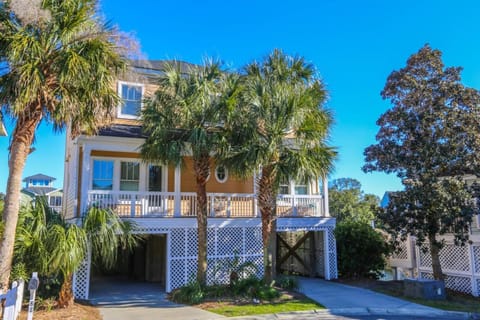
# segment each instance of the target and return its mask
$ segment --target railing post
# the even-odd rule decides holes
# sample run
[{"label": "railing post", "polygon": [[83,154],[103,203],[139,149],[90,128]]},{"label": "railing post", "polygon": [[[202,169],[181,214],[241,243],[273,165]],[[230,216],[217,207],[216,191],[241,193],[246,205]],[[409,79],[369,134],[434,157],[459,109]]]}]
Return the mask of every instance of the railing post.
[{"label": "railing post", "polygon": [[295,194],[292,194],[292,212],[293,216],[297,216],[298,212],[297,203],[297,198]]},{"label": "railing post", "polygon": [[181,184],[181,179],[180,174],[181,176],[181,169],[179,164],[175,167],[174,188],[174,217],[180,217],[181,215],[181,196],[180,191],[181,193],[181,187],[180,182]]},{"label": "railing post", "polygon": [[130,207],[131,213],[131,217],[135,217],[135,209],[136,199],[136,195],[131,195],[130,198],[131,203]]},{"label": "railing post", "polygon": [[227,198],[227,217],[230,217],[231,215],[231,195],[228,195]]},{"label": "railing post", "polygon": [[[210,215],[211,217],[215,217],[215,206],[214,208],[215,202],[215,197],[212,195],[210,195]],[[208,196],[207,194],[207,198],[208,200]]]},{"label": "railing post", "polygon": [[256,193],[253,198],[253,211],[254,211],[253,213],[254,217],[259,217],[258,206],[258,201],[256,195]]},{"label": "railing post", "polygon": [[328,186],[328,181],[326,177],[325,176],[322,180],[323,188],[323,198],[324,216],[326,217],[330,217],[329,211]]}]

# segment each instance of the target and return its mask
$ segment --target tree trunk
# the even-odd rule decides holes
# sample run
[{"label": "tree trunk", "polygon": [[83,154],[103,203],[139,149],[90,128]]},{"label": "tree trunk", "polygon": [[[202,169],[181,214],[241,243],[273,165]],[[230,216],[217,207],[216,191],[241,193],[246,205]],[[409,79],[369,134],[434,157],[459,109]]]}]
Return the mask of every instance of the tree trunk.
[{"label": "tree trunk", "polygon": [[38,117],[38,119],[18,119],[12,137],[12,141],[10,147],[9,162],[8,160],[9,172],[3,214],[4,229],[0,245],[0,291],[6,291],[8,287],[13,256],[14,245],[16,228],[20,203],[20,193],[22,176],[27,156],[30,152],[30,148],[33,140],[36,128],[42,117]]},{"label": "tree trunk", "polygon": [[73,277],[70,273],[69,275],[66,275],[59,294],[58,305],[62,308],[67,308],[73,305],[74,303],[74,297],[72,287]]},{"label": "tree trunk", "polygon": [[197,208],[198,242],[198,256],[197,277],[197,281],[204,286],[206,283],[207,261],[207,214],[208,216],[207,207],[206,182],[210,168],[208,154],[200,156],[199,159],[194,159],[194,169],[196,177],[197,199]]},{"label": "tree trunk", "polygon": [[262,223],[262,232],[264,263],[264,273],[265,281],[268,285],[273,281],[275,274],[275,248],[276,226],[275,214],[276,208],[276,190],[274,190],[274,183],[275,179],[272,168],[269,166],[264,166],[261,175],[259,182],[259,193],[258,197]]},{"label": "tree trunk", "polygon": [[433,276],[435,280],[444,280],[444,276],[442,270],[439,257],[440,247],[436,239],[435,235],[429,235],[429,240],[430,252],[432,260],[432,266]]}]

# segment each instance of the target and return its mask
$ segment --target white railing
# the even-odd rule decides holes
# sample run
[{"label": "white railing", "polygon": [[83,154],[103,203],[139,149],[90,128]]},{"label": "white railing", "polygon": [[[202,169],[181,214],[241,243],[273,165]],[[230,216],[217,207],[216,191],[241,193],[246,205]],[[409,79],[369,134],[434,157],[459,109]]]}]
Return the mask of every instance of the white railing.
[{"label": "white railing", "polygon": [[[90,190],[88,194],[88,201],[87,206],[92,206],[111,209],[121,216],[128,217],[194,217],[197,213],[197,198],[196,193],[188,192],[177,194],[173,192],[143,192]],[[227,193],[207,193],[207,210],[210,217],[255,217],[259,215],[257,201],[255,194]],[[319,195],[279,195],[277,202],[277,216],[324,216],[324,206],[323,197]]]}]

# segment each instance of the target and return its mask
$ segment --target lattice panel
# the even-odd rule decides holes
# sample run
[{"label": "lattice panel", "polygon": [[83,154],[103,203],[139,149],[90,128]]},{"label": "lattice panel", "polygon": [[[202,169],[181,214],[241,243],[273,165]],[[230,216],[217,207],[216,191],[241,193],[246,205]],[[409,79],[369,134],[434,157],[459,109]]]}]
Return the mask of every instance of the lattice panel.
[{"label": "lattice panel", "polygon": [[263,247],[262,243],[263,243],[261,231],[261,228],[245,228],[245,254],[258,254],[259,252],[263,252]]},{"label": "lattice panel", "polygon": [[235,228],[217,228],[217,251],[216,255],[220,256],[227,255],[235,254],[239,255],[243,253],[242,246],[243,248],[243,228]]},{"label": "lattice panel", "polygon": [[170,262],[170,282],[171,288],[172,290],[176,288],[180,287],[187,283],[187,279],[185,271],[186,271],[186,264],[184,259],[172,259]]},{"label": "lattice panel", "polygon": [[466,293],[472,294],[472,286],[471,279],[467,277],[456,276],[452,276],[448,275],[445,278],[445,286],[448,288],[458,291]]},{"label": "lattice panel", "polygon": [[73,291],[75,298],[80,299],[88,299],[88,289],[90,277],[89,270],[89,265],[90,261],[84,260],[81,265],[77,270],[74,275],[73,280]]},{"label": "lattice panel", "polygon": [[256,267],[256,276],[259,278],[263,278],[264,274],[263,261],[263,254],[255,256],[249,256],[245,257],[245,261],[248,261],[253,263]]},{"label": "lattice panel", "polygon": [[196,278],[198,262],[197,264],[197,258],[193,258],[195,259],[186,259],[185,261],[186,267],[186,271],[187,283],[195,280]]},{"label": "lattice panel", "polygon": [[332,228],[328,228],[326,232],[327,232],[329,240],[328,244],[329,250],[329,265],[330,279],[334,279],[338,278],[337,263],[337,259],[336,240],[334,234],[334,229]]},{"label": "lattice panel", "polygon": [[213,228],[208,228],[207,235],[207,255],[210,256],[214,256],[217,249],[216,248],[216,240],[215,242],[216,236],[216,230]]},{"label": "lattice panel", "polygon": [[[467,277],[452,275],[446,275],[444,281],[445,283],[445,287],[453,290],[465,293],[472,294],[473,294],[472,290],[472,286],[471,279]],[[429,272],[421,272],[420,274],[422,279],[428,279],[432,280],[433,278],[433,274]]]},{"label": "lattice panel", "polygon": [[402,241],[400,244],[399,248],[392,254],[392,258],[394,259],[403,260],[408,260],[408,254],[407,245],[408,241]]},{"label": "lattice panel", "polygon": [[215,280],[217,272],[217,268],[216,259],[212,258],[210,258],[206,261],[208,261],[207,268],[207,283],[208,285],[212,285],[216,283]]},{"label": "lattice panel", "polygon": [[453,244],[447,244],[440,250],[440,260],[442,268],[446,270],[465,271],[470,271],[469,260],[468,246],[456,246]]},{"label": "lattice panel", "polygon": [[198,239],[197,230],[192,228],[188,228],[186,232],[187,232],[187,256],[192,257],[197,256],[198,252]]},{"label": "lattice panel", "polygon": [[424,245],[420,248],[419,253],[419,261],[420,267],[424,267],[431,268],[432,264],[432,260],[429,252],[428,251],[428,247]]},{"label": "lattice panel", "polygon": [[477,292],[475,293],[472,294],[478,297],[480,296],[480,278],[478,279],[476,279],[476,286]]},{"label": "lattice panel", "polygon": [[[474,269],[476,274],[480,274],[480,246],[473,246],[473,251]],[[477,286],[477,288],[480,288],[480,286]]]},{"label": "lattice panel", "polygon": [[184,257],[185,255],[185,230],[182,228],[176,228],[171,230],[171,242],[170,240],[171,245],[171,249],[170,253],[171,257]]}]

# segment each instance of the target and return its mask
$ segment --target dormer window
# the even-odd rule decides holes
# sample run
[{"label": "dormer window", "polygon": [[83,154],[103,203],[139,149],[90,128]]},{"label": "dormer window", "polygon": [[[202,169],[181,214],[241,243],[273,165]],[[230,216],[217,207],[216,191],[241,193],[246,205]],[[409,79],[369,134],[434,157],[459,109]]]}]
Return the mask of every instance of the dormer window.
[{"label": "dormer window", "polygon": [[122,100],[118,110],[118,117],[121,118],[134,119],[138,119],[140,115],[140,111],[142,106],[142,101],[143,97],[144,87],[142,84],[129,83],[125,82],[119,82],[119,94]]}]

